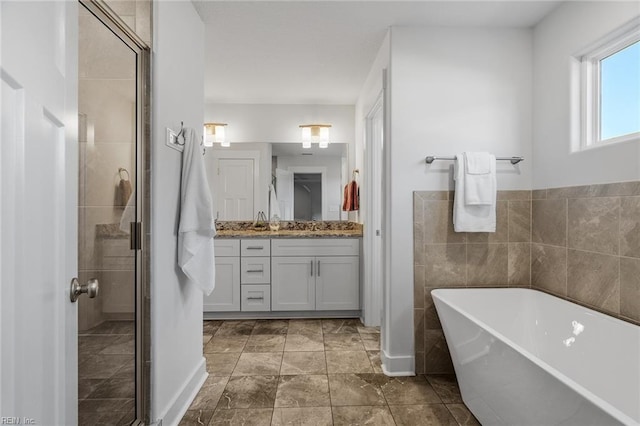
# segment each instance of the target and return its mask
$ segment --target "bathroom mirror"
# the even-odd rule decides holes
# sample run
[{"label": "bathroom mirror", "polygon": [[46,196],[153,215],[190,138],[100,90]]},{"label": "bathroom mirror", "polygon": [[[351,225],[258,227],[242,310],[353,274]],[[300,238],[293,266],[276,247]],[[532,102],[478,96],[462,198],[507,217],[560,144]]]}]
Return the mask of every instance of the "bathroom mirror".
[{"label": "bathroom mirror", "polygon": [[343,189],[351,177],[348,158],[348,144],[331,144],[326,148],[319,148],[316,144],[305,150],[300,143],[231,143],[230,147],[223,148],[217,144],[206,152],[205,162],[214,204],[214,213],[218,221],[253,220],[258,211],[263,211],[268,218],[274,214],[269,188],[272,183],[276,191],[281,220],[347,220],[347,212],[341,212]]}]

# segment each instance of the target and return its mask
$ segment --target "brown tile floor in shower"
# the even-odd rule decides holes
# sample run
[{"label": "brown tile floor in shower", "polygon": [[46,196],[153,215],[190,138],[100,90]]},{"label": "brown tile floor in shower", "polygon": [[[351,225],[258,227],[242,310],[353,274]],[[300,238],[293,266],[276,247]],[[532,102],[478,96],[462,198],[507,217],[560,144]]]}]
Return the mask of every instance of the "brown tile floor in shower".
[{"label": "brown tile floor in shower", "polygon": [[134,419],[134,395],[135,391],[134,360],[134,321],[107,321],[89,330],[80,332],[78,338],[78,371],[79,425],[130,425]]},{"label": "brown tile floor in shower", "polygon": [[447,425],[479,425],[462,402],[454,375],[419,375],[415,377],[388,377],[382,374],[379,353],[379,333],[378,329],[363,327],[359,320],[297,320],[205,321],[203,343],[209,376],[182,420],[181,425]]}]

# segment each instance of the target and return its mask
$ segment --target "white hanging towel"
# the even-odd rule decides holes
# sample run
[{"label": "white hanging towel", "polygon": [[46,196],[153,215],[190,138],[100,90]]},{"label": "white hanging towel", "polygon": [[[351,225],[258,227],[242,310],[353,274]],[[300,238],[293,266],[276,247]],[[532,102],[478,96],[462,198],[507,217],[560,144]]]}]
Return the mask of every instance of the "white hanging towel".
[{"label": "white hanging towel", "polygon": [[135,205],[136,193],[134,189],[123,211],[120,222],[119,229],[124,232],[128,234],[130,233],[130,223],[135,221],[135,211],[136,207]]},{"label": "white hanging towel", "polygon": [[276,214],[277,215],[279,219],[283,219],[280,213],[280,209],[275,188],[271,183],[269,187],[270,191],[270,215],[271,215],[269,219],[273,218]]},{"label": "white hanging towel", "polygon": [[211,293],[215,287],[214,238],[216,233],[210,192],[202,153],[197,140],[196,132],[190,128],[185,128],[185,141],[182,162],[180,219],[178,235],[178,264],[185,275],[207,295]]},{"label": "white hanging towel", "polygon": [[466,205],[492,205],[494,200],[496,189],[495,156],[485,152],[464,152],[465,166],[465,172],[464,176],[465,184],[465,191],[464,193]]},{"label": "white hanging towel", "polygon": [[[496,226],[496,193],[495,176],[496,172],[495,161],[495,157],[491,156],[489,170],[494,179],[486,179],[485,184],[491,188],[473,188],[474,194],[472,201],[476,201],[490,202],[487,204],[470,204],[466,203],[466,193],[467,189],[466,184],[468,183],[472,186],[478,184],[472,179],[467,179],[467,174],[466,153],[461,153],[456,156],[454,171],[455,187],[453,217],[454,228],[455,232],[495,232]],[[472,171],[482,170],[483,165],[480,161],[480,164],[472,164]],[[481,176],[485,177],[485,174],[473,176]]]}]

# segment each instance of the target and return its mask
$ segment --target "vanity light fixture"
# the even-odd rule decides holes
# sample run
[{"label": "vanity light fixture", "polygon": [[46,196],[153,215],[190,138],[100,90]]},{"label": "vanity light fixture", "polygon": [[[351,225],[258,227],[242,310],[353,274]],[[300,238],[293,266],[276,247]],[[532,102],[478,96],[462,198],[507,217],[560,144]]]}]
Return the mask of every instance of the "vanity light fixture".
[{"label": "vanity light fixture", "polygon": [[332,126],[329,124],[307,124],[298,126],[302,129],[302,148],[311,148],[311,143],[318,143],[320,148],[327,148],[329,144],[329,130]]},{"label": "vanity light fixture", "polygon": [[205,137],[204,144],[205,147],[212,147],[214,143],[220,143],[222,147],[230,147],[230,142],[226,140],[225,135],[225,127],[228,125],[225,123],[204,123],[205,132],[204,130]]}]

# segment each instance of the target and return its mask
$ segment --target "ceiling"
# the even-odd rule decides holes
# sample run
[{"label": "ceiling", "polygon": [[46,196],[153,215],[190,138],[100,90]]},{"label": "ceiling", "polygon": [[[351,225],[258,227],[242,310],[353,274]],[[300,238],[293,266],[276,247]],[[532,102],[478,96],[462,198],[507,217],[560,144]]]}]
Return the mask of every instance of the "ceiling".
[{"label": "ceiling", "polygon": [[354,105],[361,88],[389,27],[429,25],[444,26],[477,26],[532,27],[561,2],[555,1],[320,1],[204,1],[192,0],[206,27],[205,100],[209,103],[287,104],[321,104]]}]

